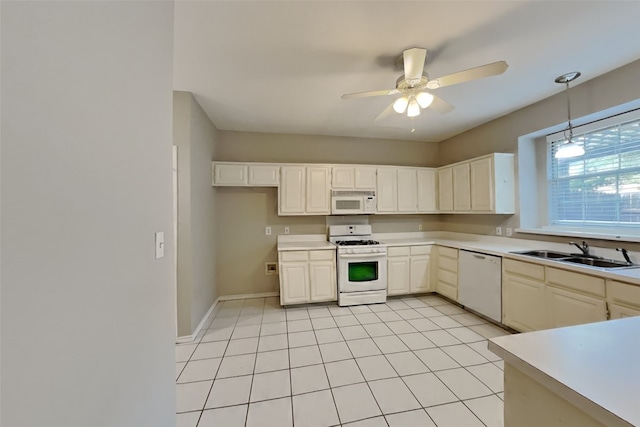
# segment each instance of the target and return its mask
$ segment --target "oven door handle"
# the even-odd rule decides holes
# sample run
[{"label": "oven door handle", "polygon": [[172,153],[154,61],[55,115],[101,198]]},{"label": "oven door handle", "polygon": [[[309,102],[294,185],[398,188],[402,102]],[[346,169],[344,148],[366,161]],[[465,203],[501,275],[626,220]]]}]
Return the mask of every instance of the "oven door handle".
[{"label": "oven door handle", "polygon": [[362,254],[339,254],[338,257],[341,258],[361,258],[382,257],[386,257],[386,253],[366,253]]}]

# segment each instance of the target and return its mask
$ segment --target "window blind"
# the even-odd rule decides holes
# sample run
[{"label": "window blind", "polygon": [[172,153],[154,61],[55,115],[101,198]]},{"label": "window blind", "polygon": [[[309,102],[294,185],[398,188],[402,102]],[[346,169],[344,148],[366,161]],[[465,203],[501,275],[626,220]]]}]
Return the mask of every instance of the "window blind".
[{"label": "window blind", "polygon": [[573,142],[583,146],[585,151],[583,156],[564,159],[555,159],[555,152],[567,142],[562,134],[556,134],[549,138],[547,150],[549,210],[549,226],[602,228],[617,227],[640,227],[640,119],[636,117],[630,121],[625,115],[619,117],[622,121],[611,126],[611,118],[607,119],[606,127],[591,126],[574,134]]}]

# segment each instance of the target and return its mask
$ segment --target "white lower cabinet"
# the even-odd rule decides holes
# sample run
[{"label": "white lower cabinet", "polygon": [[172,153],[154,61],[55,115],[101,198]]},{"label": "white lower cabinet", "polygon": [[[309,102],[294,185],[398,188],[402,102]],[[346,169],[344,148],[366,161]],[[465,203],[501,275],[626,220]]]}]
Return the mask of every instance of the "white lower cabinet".
[{"label": "white lower cabinet", "polygon": [[280,295],[281,305],[296,304],[325,301],[337,301],[336,269],[335,250],[318,250],[316,251],[284,251],[279,253],[280,287]]},{"label": "white lower cabinet", "polygon": [[527,278],[510,275],[503,276],[503,286],[502,290],[503,302],[503,323],[508,326],[519,331],[525,332],[546,329],[547,325],[545,289],[545,283]]},{"label": "white lower cabinet", "polygon": [[640,316],[640,286],[630,284],[612,280],[606,280],[606,292],[608,308],[610,313],[610,319],[618,319],[627,317]]},{"label": "white lower cabinet", "polygon": [[546,300],[547,314],[549,327],[553,328],[576,325],[607,320],[607,310],[605,301],[602,299],[550,286],[546,286]]},{"label": "white lower cabinet", "polygon": [[414,293],[422,293],[431,291],[430,283],[430,261],[431,245],[415,245],[417,246],[391,247],[387,248],[387,295],[398,295]]},{"label": "white lower cabinet", "polygon": [[441,246],[436,246],[436,270],[435,274],[436,286],[436,292],[457,302],[458,290],[458,249]]}]

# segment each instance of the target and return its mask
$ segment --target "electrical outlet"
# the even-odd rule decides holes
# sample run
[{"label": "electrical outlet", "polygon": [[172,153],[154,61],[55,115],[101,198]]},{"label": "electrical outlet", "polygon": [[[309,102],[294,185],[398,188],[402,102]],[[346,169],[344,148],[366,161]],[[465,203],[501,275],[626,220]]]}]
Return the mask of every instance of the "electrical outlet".
[{"label": "electrical outlet", "polygon": [[285,228],[284,226],[284,234],[287,235],[290,233],[290,229],[287,225]]},{"label": "electrical outlet", "polygon": [[506,235],[507,237],[511,237],[512,235],[512,228],[506,228]]},{"label": "electrical outlet", "polygon": [[419,224],[418,229],[420,231],[422,231],[423,227],[423,225],[421,224]]},{"label": "electrical outlet", "polygon": [[501,236],[502,234],[502,227],[496,227],[496,228],[495,232],[496,236]]},{"label": "electrical outlet", "polygon": [[272,230],[270,226],[266,226],[265,231],[265,235],[267,235],[268,236],[272,234]]},{"label": "electrical outlet", "polygon": [[276,262],[266,262],[265,265],[265,275],[278,275],[277,264]]}]

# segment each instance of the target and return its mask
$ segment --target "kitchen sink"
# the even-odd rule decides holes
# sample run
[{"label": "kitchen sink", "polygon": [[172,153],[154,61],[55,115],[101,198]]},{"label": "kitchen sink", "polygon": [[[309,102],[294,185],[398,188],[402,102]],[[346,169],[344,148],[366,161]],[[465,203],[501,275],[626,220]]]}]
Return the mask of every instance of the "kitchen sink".
[{"label": "kitchen sink", "polygon": [[540,258],[554,259],[565,258],[569,258],[573,256],[568,253],[559,252],[544,250],[530,250],[532,251],[512,252],[514,253],[524,255],[532,256]]},{"label": "kitchen sink", "polygon": [[530,256],[538,258],[549,259],[557,262],[566,263],[579,264],[584,266],[602,269],[621,269],[640,268],[640,265],[630,264],[623,261],[619,261],[610,259],[605,259],[592,256],[583,256],[574,254],[545,250],[532,250],[528,251],[517,251],[511,253],[522,255]]},{"label": "kitchen sink", "polygon": [[574,257],[572,258],[568,258],[562,259],[562,261],[600,268],[637,268],[638,266],[628,264],[628,263],[620,261],[603,259],[599,259],[579,257]]}]

